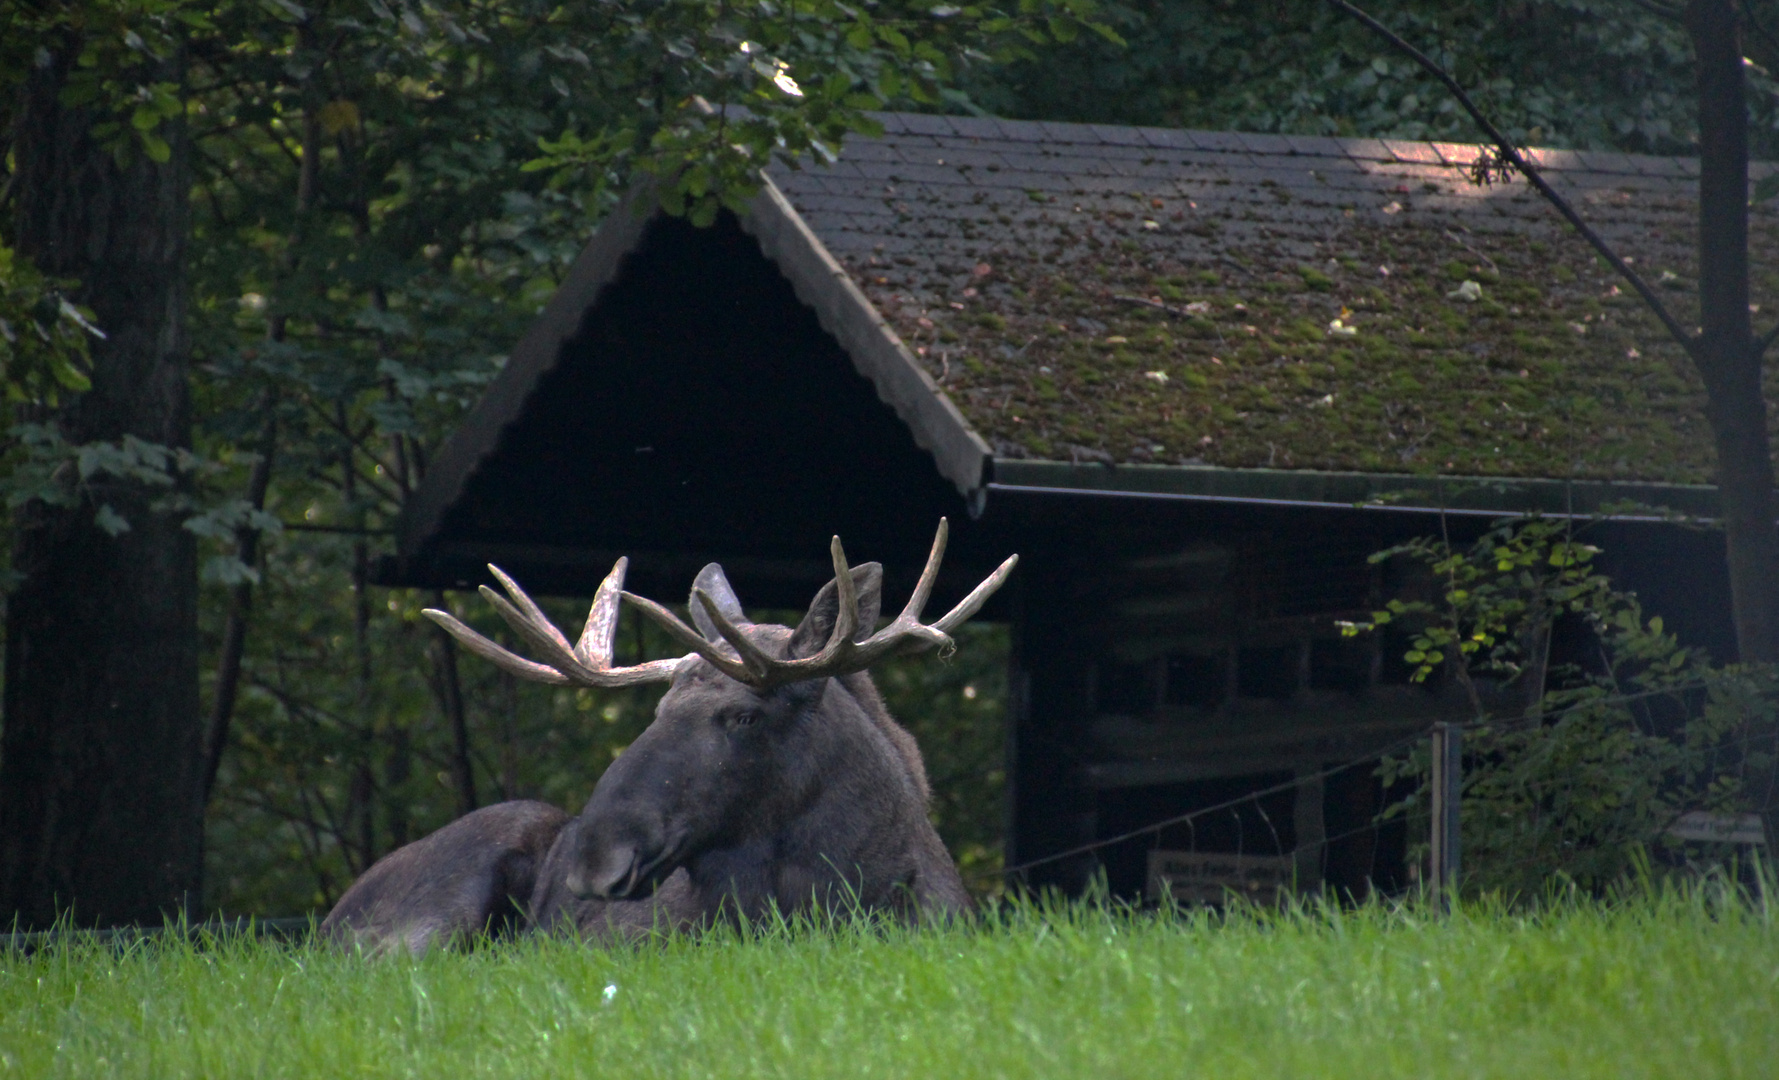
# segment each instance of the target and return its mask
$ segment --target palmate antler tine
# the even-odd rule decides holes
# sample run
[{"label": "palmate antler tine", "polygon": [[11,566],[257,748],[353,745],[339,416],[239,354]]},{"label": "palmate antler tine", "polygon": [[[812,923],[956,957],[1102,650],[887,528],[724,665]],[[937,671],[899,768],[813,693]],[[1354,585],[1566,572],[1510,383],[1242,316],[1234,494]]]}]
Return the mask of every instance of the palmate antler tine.
[{"label": "palmate antler tine", "polygon": [[572,681],[566,676],[552,668],[520,657],[475,631],[446,611],[428,608],[421,613],[440,626],[468,650],[514,675],[524,679],[556,685],[570,685]]},{"label": "palmate antler tine", "polygon": [[948,518],[941,517],[927,562],[911,596],[897,622],[905,619],[917,624],[934,587],[948,542]]},{"label": "palmate antler tine", "polygon": [[610,666],[615,650],[615,640],[620,615],[621,595],[627,571],[628,557],[620,557],[596,591],[583,632],[574,650],[575,656],[591,668],[606,668]]},{"label": "palmate antler tine", "polygon": [[515,581],[497,566],[488,564],[491,573],[500,583],[529,622],[541,632],[545,633],[561,650],[572,654],[573,650],[565,635],[551,622],[543,611]]},{"label": "palmate antler tine", "polygon": [[723,614],[715,600],[701,588],[695,588],[692,595],[694,603],[698,604],[720,634],[736,651],[742,661],[758,679],[764,680],[767,674],[778,661],[761,650],[737,627]]},{"label": "palmate antler tine", "polygon": [[476,632],[446,612],[431,608],[423,612],[471,651],[519,677],[548,684],[599,687],[620,687],[672,680],[686,657],[648,662],[616,669],[610,665],[620,585],[628,562],[621,558],[596,595],[588,624],[581,636],[582,647],[570,648],[567,639],[517,583],[497,567],[488,567],[511,596],[511,600],[485,585],[478,590],[502,618],[523,639],[547,658],[548,664],[523,658]]},{"label": "palmate antler tine", "polygon": [[745,664],[736,659],[724,655],[693,628],[688,626],[668,609],[652,600],[624,591],[620,597],[636,606],[678,642],[703,658],[728,676],[749,685],[757,685],[759,681]]},{"label": "palmate antler tine", "polygon": [[534,648],[543,654],[548,665],[575,682],[585,685],[599,685],[599,672],[580,662],[568,645],[565,637],[545,620],[533,620],[494,590],[482,585],[478,591],[510,627]]},{"label": "palmate antler tine", "polygon": [[838,607],[835,624],[828,640],[818,657],[830,657],[851,645],[858,626],[858,617],[856,588],[839,535],[832,537],[830,548],[837,590]]},{"label": "palmate antler tine", "polygon": [[1019,556],[1014,554],[1004,561],[993,574],[982,582],[949,612],[931,626],[940,633],[947,635],[967,621],[1005,582],[1017,564]]}]

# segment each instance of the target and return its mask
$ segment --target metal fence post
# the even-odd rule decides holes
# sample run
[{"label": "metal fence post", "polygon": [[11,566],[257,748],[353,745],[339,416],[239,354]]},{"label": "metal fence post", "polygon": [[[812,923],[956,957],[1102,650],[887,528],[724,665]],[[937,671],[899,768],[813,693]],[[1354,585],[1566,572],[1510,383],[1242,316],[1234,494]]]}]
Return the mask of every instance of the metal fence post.
[{"label": "metal fence post", "polygon": [[1456,898],[1460,868],[1459,833],[1459,807],[1461,784],[1461,727],[1456,724],[1441,722],[1433,725],[1431,733],[1431,886],[1437,903],[1449,910]]}]

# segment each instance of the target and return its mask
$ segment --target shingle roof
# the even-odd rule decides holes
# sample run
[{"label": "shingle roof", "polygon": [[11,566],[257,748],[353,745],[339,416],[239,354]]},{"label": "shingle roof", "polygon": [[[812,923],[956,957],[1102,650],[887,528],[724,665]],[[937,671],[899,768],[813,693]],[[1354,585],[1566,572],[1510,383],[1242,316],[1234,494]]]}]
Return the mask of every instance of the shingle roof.
[{"label": "shingle roof", "polygon": [[[1425,469],[1471,475],[1568,476],[1698,483],[1709,479],[1713,459],[1698,380],[1651,316],[1523,182],[1478,188],[1465,177],[1473,146],[890,114],[882,138],[850,140],[834,166],[772,173],[784,195],[999,457],[1400,472]],[[1697,162],[1611,153],[1536,151],[1549,179],[1669,297],[1683,321],[1692,320]],[[1779,212],[1757,207],[1752,228],[1756,303],[1779,316]],[[1482,286],[1479,300],[1451,296],[1466,279]]]}]

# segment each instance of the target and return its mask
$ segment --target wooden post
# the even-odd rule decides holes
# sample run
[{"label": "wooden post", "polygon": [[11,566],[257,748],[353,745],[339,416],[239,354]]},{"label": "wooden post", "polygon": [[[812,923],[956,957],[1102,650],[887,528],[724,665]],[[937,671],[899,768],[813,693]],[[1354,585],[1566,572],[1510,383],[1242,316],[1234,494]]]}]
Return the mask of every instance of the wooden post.
[{"label": "wooden post", "polygon": [[1325,796],[1324,778],[1318,765],[1309,764],[1298,766],[1294,805],[1294,830],[1296,841],[1294,853],[1294,872],[1296,888],[1301,894],[1319,890],[1323,882],[1326,843]]},{"label": "wooden post", "polygon": [[1456,724],[1441,722],[1433,725],[1431,736],[1432,775],[1431,780],[1431,851],[1430,884],[1437,903],[1449,910],[1456,898],[1460,870],[1459,809],[1461,782],[1461,727]]}]

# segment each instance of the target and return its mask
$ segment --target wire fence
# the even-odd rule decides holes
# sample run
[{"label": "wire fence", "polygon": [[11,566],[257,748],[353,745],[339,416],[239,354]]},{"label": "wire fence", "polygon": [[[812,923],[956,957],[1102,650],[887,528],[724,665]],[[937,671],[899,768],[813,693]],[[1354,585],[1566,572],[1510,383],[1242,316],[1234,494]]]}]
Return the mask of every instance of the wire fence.
[{"label": "wire fence", "polygon": [[[1186,852],[1197,854],[1197,825],[1224,815],[1236,816],[1238,841],[1244,835],[1238,811],[1249,806],[1273,838],[1271,857],[1295,860],[1309,850],[1326,854],[1333,846],[1393,824],[1416,830],[1425,824],[1432,848],[1423,880],[1440,898],[1455,893],[1459,871],[1458,828],[1462,781],[1460,745],[1464,734],[1481,732],[1508,733],[1555,722],[1573,713],[1628,705],[1654,698],[1670,698],[1710,688],[1714,680],[1698,679],[1654,689],[1589,698],[1552,710],[1529,710],[1518,715],[1429,722],[1427,728],[1353,758],[1295,775],[1292,779],[1263,786],[1248,792],[1016,863],[1001,870],[974,875],[979,884],[993,872],[1004,882],[1028,885],[1031,871],[1093,856],[1144,837],[1152,838],[1152,850],[1158,849],[1163,833],[1185,827],[1191,839]],[[1401,803],[1381,810],[1365,822],[1332,834],[1320,833],[1307,845],[1295,833],[1288,849],[1265,809],[1264,800],[1289,792],[1294,793],[1359,768],[1375,769],[1380,761],[1408,750],[1427,740],[1436,763],[1428,785],[1428,798],[1413,804]],[[1779,742],[1779,730],[1770,729],[1722,739],[1713,749],[1740,757],[1759,745]],[[1240,860],[1249,854],[1238,845],[1237,850],[1217,852]],[[1367,880],[1377,877],[1375,844]],[[1525,867],[1541,858],[1535,854],[1517,864]],[[1442,770],[1437,763],[1443,756],[1448,763]]]},{"label": "wire fence", "polygon": [[124,947],[170,935],[198,943],[242,936],[288,940],[310,937],[318,923],[313,916],[281,918],[249,918],[215,919],[198,922],[170,922],[164,925],[134,925],[100,929],[70,927],[38,931],[0,933],[0,954],[11,953],[29,955],[45,948],[74,941],[88,941],[109,946]]}]

